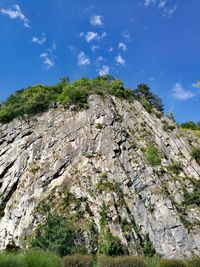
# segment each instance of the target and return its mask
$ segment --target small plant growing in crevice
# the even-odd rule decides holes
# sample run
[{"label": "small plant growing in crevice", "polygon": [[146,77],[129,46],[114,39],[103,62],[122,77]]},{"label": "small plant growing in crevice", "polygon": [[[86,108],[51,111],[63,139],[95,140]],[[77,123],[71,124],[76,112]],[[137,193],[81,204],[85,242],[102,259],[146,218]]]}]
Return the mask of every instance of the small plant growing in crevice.
[{"label": "small plant growing in crevice", "polygon": [[177,175],[179,175],[182,170],[182,167],[180,163],[178,162],[173,161],[170,165],[169,164],[167,168],[168,170],[168,171],[173,173]]},{"label": "small plant growing in crevice", "polygon": [[196,160],[199,165],[200,163],[200,147],[195,147],[197,148],[193,148],[191,152],[191,154],[192,158]]},{"label": "small plant growing in crevice", "polygon": [[145,153],[146,157],[149,163],[153,166],[157,166],[161,164],[161,153],[159,149],[155,146],[154,145],[150,145],[146,148]]},{"label": "small plant growing in crevice", "polygon": [[95,127],[97,129],[102,129],[103,127],[104,126],[100,123],[97,123]]}]

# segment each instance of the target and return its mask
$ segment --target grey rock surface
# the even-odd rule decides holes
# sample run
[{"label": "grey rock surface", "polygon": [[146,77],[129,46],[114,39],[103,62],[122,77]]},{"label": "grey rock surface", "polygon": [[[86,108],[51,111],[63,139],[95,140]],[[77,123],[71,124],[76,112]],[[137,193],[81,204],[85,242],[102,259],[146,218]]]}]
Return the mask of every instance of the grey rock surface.
[{"label": "grey rock surface", "polygon": [[[113,235],[117,235],[123,244],[127,246],[130,254],[139,254],[143,249],[147,234],[156,252],[165,256],[182,258],[200,254],[200,208],[195,205],[184,205],[184,192],[193,193],[194,187],[200,184],[200,167],[195,160],[191,158],[191,146],[200,146],[199,139],[180,132],[175,124],[165,116],[158,118],[154,113],[150,114],[136,101],[132,103],[112,97],[104,98],[91,94],[89,101],[89,109],[78,112],[58,107],[33,118],[26,122],[17,118],[11,123],[0,126],[0,250],[5,249],[10,243],[22,247],[27,246],[27,240],[33,233],[38,224],[44,220],[46,214],[38,209],[41,203],[48,203],[52,212],[64,213],[66,217],[76,212],[78,200],[81,204],[79,208],[82,212],[83,225],[87,221],[94,222],[98,234],[101,230],[100,219],[103,205],[107,206],[107,223]],[[152,143],[161,150],[162,161],[160,166],[151,166],[146,159],[145,150]],[[174,161],[180,162],[182,170],[177,176],[168,170],[168,166]],[[83,227],[84,240],[89,249],[94,249],[90,243],[91,234],[88,229]],[[63,198],[72,193],[75,199],[66,210],[63,203]],[[163,129],[163,124],[171,125],[175,128],[171,130]],[[128,228],[124,229],[121,221],[127,221]]]}]

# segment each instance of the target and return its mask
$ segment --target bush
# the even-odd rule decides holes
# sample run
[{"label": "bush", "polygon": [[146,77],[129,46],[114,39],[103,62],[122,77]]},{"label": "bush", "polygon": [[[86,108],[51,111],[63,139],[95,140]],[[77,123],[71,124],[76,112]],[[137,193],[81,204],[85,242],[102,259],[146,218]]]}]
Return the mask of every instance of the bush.
[{"label": "bush", "polygon": [[58,256],[57,255],[50,252],[39,250],[29,250],[25,255],[24,264],[25,262],[24,267],[61,267],[63,266],[62,261],[62,259]]},{"label": "bush", "polygon": [[64,267],[92,267],[93,265],[93,257],[89,255],[74,254],[74,255],[64,257],[63,261],[64,263]]},{"label": "bush", "polygon": [[112,256],[123,255],[124,253],[124,249],[123,245],[122,245],[120,240],[117,236],[113,236],[110,232],[109,230],[105,231],[104,232],[102,235],[102,239],[101,242],[99,246],[99,250],[100,254],[103,254],[108,256]]},{"label": "bush", "polygon": [[184,198],[184,204],[189,205],[195,204],[199,206],[200,204],[200,188],[194,188],[193,192],[191,193],[185,192],[184,196],[185,200]]},{"label": "bush", "polygon": [[55,214],[48,216],[44,224],[39,226],[36,230],[36,234],[35,236],[31,241],[31,246],[33,247],[51,251],[56,253],[60,255],[60,256],[64,256],[75,253],[82,252],[82,251],[86,252],[86,249],[82,247],[75,244],[75,240],[77,235],[74,227],[72,223],[65,218],[62,217]]},{"label": "bush", "polygon": [[198,163],[200,164],[200,147],[196,147],[198,148],[193,148],[191,154],[192,158],[194,158],[197,162]]},{"label": "bush", "polygon": [[177,175],[179,175],[182,170],[181,164],[177,162],[173,162],[167,167],[168,171],[169,171]]},{"label": "bush", "polygon": [[187,266],[182,260],[170,259],[163,259],[158,263],[158,267],[187,267]]},{"label": "bush", "polygon": [[0,267],[24,267],[23,260],[23,256],[19,254],[3,252],[4,253],[0,253]]},{"label": "bush", "polygon": [[193,259],[186,261],[188,267],[199,267],[200,265],[200,258],[193,258]]},{"label": "bush", "polygon": [[123,256],[114,258],[110,257],[102,256],[98,258],[98,266],[101,267],[147,267],[146,263],[141,258],[132,256]]},{"label": "bush", "polygon": [[146,157],[149,162],[152,166],[156,166],[161,164],[161,155],[159,149],[153,145],[149,145],[151,146],[148,146],[145,152]]}]

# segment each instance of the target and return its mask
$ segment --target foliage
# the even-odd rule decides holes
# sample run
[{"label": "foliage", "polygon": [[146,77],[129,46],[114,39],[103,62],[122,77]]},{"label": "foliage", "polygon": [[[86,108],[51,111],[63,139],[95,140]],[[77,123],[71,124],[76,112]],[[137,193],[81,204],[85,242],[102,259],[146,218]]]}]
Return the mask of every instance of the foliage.
[{"label": "foliage", "polygon": [[160,263],[159,261],[158,267],[184,267],[188,266],[181,260],[171,259],[162,259],[161,261],[160,259]]},{"label": "foliage", "polygon": [[150,87],[148,85],[144,84],[139,84],[136,90],[135,91],[135,95],[138,100],[145,99],[148,101],[151,106],[162,112],[163,112],[163,105],[161,99],[156,95],[150,91]]},{"label": "foliage", "polygon": [[170,165],[169,164],[167,168],[168,170],[169,171],[177,175],[179,175],[182,170],[181,164],[178,162],[173,161]]},{"label": "foliage", "polygon": [[161,154],[159,150],[156,146],[152,145],[149,145],[146,150],[145,153],[146,157],[148,161],[152,166],[156,166],[161,164]]},{"label": "foliage", "polygon": [[116,80],[113,76],[107,75],[102,77],[98,77],[93,79],[82,78],[71,83],[68,78],[62,78],[57,84],[50,86],[46,86],[40,84],[23,89],[17,91],[8,98],[0,107],[0,123],[6,123],[19,116],[22,118],[45,111],[56,102],[68,107],[73,104],[77,110],[88,107],[88,96],[91,94],[97,94],[103,96],[112,95],[125,100],[132,101],[137,98],[150,113],[153,107],[157,108],[161,112],[164,110],[160,99],[150,91],[150,88],[146,85],[139,85],[136,90],[126,89],[121,80]]},{"label": "foliage", "polygon": [[200,204],[200,188],[198,187],[199,188],[194,188],[193,192],[191,193],[186,192],[184,195],[184,204],[189,205],[195,204],[199,206]]},{"label": "foliage", "polygon": [[113,257],[101,256],[98,259],[98,267],[147,267],[147,266],[143,259],[139,258],[140,257],[128,256],[123,256],[112,258]]},{"label": "foliage", "polygon": [[44,224],[39,226],[36,230],[36,232],[35,236],[31,241],[31,246],[33,247],[51,251],[56,253],[60,255],[60,256],[64,256],[78,252],[86,251],[87,250],[83,247],[75,245],[75,240],[77,236],[75,229],[71,221],[68,221],[67,219],[57,215],[53,214],[54,215],[48,215],[48,216]]},{"label": "foliage", "polygon": [[159,261],[160,261],[160,258],[158,257],[145,257],[144,260],[148,267],[156,267],[157,266]]},{"label": "foliage", "polygon": [[180,127],[186,129],[196,130],[200,130],[200,122],[194,123],[196,122],[190,121],[180,124]]},{"label": "foliage", "polygon": [[17,254],[13,253],[3,252],[4,253],[0,253],[0,267],[21,267],[25,266],[23,264],[23,256],[21,254]]},{"label": "foliage", "polygon": [[155,254],[156,253],[152,243],[149,237],[149,234],[146,234],[144,240],[144,245],[143,252],[145,256],[149,257],[153,257]]},{"label": "foliage", "polygon": [[195,258],[191,259],[187,261],[186,262],[188,267],[199,267],[200,265],[200,258]]},{"label": "foliage", "polygon": [[92,267],[93,265],[93,261],[94,261],[92,256],[88,255],[87,255],[76,254],[72,255],[64,257],[63,261],[64,263],[64,267]]},{"label": "foliage", "polygon": [[197,148],[193,148],[191,152],[192,159],[193,157],[200,165],[200,147],[195,147]]},{"label": "foliage", "polygon": [[120,240],[117,236],[113,236],[109,230],[107,229],[105,230],[104,230],[101,237],[101,241],[99,245],[99,253],[104,255],[111,256],[123,255],[125,252]]},{"label": "foliage", "polygon": [[30,250],[25,254],[24,263],[24,267],[61,267],[63,266],[61,258],[55,254],[52,253],[47,251],[37,250]]}]

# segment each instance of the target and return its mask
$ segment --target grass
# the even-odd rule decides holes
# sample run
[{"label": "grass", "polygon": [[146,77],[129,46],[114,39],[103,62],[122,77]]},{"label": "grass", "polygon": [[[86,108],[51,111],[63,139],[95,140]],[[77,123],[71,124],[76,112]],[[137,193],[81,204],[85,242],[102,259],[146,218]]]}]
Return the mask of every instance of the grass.
[{"label": "grass", "polygon": [[145,257],[125,256],[109,257],[111,256],[99,255],[96,260],[94,255],[83,255],[79,254],[69,255],[62,258],[52,252],[40,250],[35,250],[31,249],[31,250],[12,253],[10,252],[0,252],[0,267],[200,267],[200,258],[195,258],[187,259],[184,261],[176,259],[162,259],[156,256],[152,257]]}]

